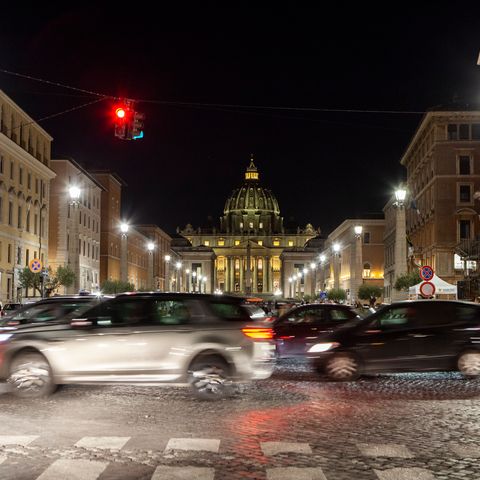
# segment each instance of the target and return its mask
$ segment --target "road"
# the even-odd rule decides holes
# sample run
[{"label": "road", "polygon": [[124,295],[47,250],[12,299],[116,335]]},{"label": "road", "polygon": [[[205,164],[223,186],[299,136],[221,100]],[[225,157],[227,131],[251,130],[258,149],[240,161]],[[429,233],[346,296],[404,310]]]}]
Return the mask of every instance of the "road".
[{"label": "road", "polygon": [[193,398],[188,390],[174,387],[108,386],[63,387],[50,398],[34,401],[19,400],[8,394],[0,395],[0,479],[51,480],[71,479],[88,480],[139,479],[167,480],[184,479],[215,480],[226,479],[313,480],[381,480],[480,479],[480,380],[466,380],[456,373],[402,374],[368,377],[352,383],[335,383],[323,381],[302,361],[282,361],[271,378],[248,387],[243,393],[219,402],[201,402]]}]

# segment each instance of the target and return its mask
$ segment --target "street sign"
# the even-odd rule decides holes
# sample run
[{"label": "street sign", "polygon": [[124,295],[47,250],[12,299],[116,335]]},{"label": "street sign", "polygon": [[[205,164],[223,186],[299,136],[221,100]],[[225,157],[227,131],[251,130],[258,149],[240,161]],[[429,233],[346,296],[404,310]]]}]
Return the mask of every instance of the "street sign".
[{"label": "street sign", "polygon": [[435,287],[433,283],[426,281],[427,282],[423,282],[420,286],[420,294],[425,298],[429,298],[435,295]]},{"label": "street sign", "polygon": [[423,280],[427,282],[431,280],[433,278],[434,274],[433,268],[427,265],[426,265],[421,267],[420,268],[420,276]]},{"label": "street sign", "polygon": [[32,259],[29,263],[29,268],[31,272],[36,273],[40,273],[42,270],[43,265],[40,259]]}]

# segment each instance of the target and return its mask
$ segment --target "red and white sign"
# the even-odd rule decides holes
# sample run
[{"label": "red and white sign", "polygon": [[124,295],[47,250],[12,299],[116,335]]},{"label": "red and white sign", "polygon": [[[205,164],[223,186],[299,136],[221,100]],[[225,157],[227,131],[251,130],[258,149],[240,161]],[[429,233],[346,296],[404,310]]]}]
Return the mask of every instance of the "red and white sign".
[{"label": "red and white sign", "polygon": [[435,295],[435,286],[433,283],[429,282],[424,282],[419,286],[420,294],[425,298],[429,298]]},{"label": "red and white sign", "polygon": [[431,267],[427,265],[421,267],[419,272],[420,276],[423,280],[427,282],[431,280],[433,278],[434,274],[432,267]]}]

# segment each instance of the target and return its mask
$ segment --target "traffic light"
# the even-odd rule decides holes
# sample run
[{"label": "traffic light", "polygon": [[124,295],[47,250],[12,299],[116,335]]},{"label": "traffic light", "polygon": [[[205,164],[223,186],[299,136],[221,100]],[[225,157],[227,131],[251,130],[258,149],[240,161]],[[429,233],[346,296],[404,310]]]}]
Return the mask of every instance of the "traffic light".
[{"label": "traffic light", "polygon": [[135,111],[135,104],[134,100],[124,99],[114,105],[115,136],[123,140],[134,140],[143,138],[143,131],[145,115],[142,113]]}]

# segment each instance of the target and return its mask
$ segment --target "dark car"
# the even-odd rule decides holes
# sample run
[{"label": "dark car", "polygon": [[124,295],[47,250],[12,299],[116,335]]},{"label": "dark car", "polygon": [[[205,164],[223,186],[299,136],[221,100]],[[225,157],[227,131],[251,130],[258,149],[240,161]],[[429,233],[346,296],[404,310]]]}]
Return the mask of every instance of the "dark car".
[{"label": "dark car", "polygon": [[5,304],[1,310],[1,316],[8,316],[10,315],[22,307],[22,303],[14,303],[10,302]]},{"label": "dark car", "polygon": [[13,326],[24,324],[43,323],[47,322],[58,321],[67,316],[68,314],[81,308],[85,308],[95,303],[101,302],[102,297],[94,296],[56,296],[40,300],[36,302],[22,306],[18,309],[13,311],[6,317],[0,320],[0,327]]},{"label": "dark car", "polygon": [[357,317],[356,313],[350,306],[335,304],[325,304],[308,304],[297,307],[290,310],[278,318],[273,325],[277,356],[281,358],[299,356],[304,356],[310,347],[317,342],[317,338],[321,335],[332,330],[343,323],[353,320]]},{"label": "dark car", "polygon": [[362,320],[345,325],[328,334],[322,336],[309,350],[308,355],[317,369],[332,379],[346,381],[353,380],[364,373],[423,371],[448,371],[457,370],[468,376],[480,376],[480,305],[460,301],[420,300],[419,301],[399,302],[383,307],[377,312]]},{"label": "dark car", "polygon": [[58,321],[5,327],[0,333],[0,379],[8,380],[13,388],[13,393],[22,397],[36,397],[50,394],[58,384],[137,384],[158,385],[165,384],[190,385],[197,396],[203,399],[215,399],[224,397],[232,384],[270,377],[274,366],[274,348],[271,328],[253,322],[238,297],[191,294],[136,293],[120,295],[80,312],[75,311],[70,314],[70,322]]}]

